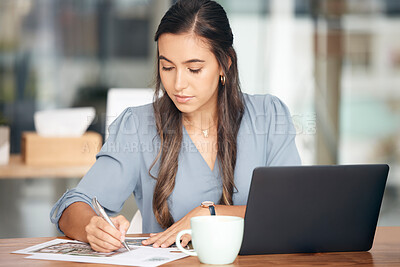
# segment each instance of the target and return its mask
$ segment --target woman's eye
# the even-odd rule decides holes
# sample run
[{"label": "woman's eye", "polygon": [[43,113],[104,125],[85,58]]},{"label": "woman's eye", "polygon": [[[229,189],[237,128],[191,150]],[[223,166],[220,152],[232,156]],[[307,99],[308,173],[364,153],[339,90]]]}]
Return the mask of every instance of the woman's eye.
[{"label": "woman's eye", "polygon": [[198,73],[202,70],[200,69],[190,69],[189,67],[189,71],[196,74],[197,73]]},{"label": "woman's eye", "polygon": [[172,67],[163,67],[161,68],[165,71],[170,71],[174,68]]}]

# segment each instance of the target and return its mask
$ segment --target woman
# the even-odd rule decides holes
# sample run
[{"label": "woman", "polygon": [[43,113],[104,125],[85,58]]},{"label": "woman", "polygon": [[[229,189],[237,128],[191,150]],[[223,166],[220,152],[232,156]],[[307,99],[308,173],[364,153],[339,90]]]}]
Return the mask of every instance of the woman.
[{"label": "woman", "polygon": [[[97,157],[97,161],[75,189],[67,191],[55,205],[51,214],[53,222],[69,237],[90,243],[94,250],[106,252],[120,248],[130,223],[122,216],[112,218],[118,229],[114,229],[94,213],[90,201],[95,195],[108,213],[114,215],[120,211],[124,202],[132,192],[143,217],[143,233],[153,233],[144,243],[156,247],[167,247],[174,243],[176,235],[181,230],[190,228],[190,218],[197,216],[209,216],[211,209],[200,206],[203,201],[211,201],[219,204],[214,206],[217,215],[230,215],[244,217],[248,193],[253,169],[258,166],[289,165],[299,165],[300,161],[294,140],[295,132],[287,107],[277,98],[269,95],[250,96],[241,92],[239,84],[236,53],[233,47],[233,37],[225,11],[217,2],[206,0],[181,0],[171,7],[162,19],[155,36],[158,47],[158,69],[154,103],[149,105],[126,109],[110,127],[110,136]],[[184,236],[181,243],[184,247],[190,240],[190,236]]]}]

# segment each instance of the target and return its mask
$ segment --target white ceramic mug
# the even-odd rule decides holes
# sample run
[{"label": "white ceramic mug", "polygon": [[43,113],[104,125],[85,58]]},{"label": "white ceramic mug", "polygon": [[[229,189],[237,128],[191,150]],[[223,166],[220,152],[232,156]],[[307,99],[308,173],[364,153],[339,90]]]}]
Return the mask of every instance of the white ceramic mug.
[{"label": "white ceramic mug", "polygon": [[[243,237],[244,219],[240,217],[230,216],[200,216],[191,218],[191,229],[180,231],[176,238],[176,246],[183,252],[192,256],[198,256],[201,263],[210,264],[229,264],[233,262],[239,253]],[[181,246],[180,239],[183,234],[190,234],[192,238],[192,242],[194,251],[188,251]]]}]

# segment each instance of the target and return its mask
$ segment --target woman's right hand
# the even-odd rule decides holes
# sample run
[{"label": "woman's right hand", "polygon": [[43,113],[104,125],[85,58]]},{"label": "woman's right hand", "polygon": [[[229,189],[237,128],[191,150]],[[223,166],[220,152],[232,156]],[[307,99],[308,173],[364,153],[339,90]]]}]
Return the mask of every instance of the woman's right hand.
[{"label": "woman's right hand", "polygon": [[93,250],[100,252],[110,252],[118,249],[122,247],[122,243],[121,242],[125,240],[125,234],[128,229],[130,224],[128,220],[124,216],[120,215],[119,216],[110,218],[116,227],[117,229],[113,227],[102,218],[98,216],[93,216],[90,220],[89,224],[85,228],[87,239]]}]

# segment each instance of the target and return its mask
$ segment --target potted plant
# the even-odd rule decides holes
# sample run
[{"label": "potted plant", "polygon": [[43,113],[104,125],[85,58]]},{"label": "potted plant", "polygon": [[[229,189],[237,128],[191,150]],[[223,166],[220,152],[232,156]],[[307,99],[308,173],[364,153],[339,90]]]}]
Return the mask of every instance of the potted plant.
[{"label": "potted plant", "polygon": [[0,113],[0,165],[4,165],[8,164],[10,153],[10,127],[8,126],[6,118]]}]

